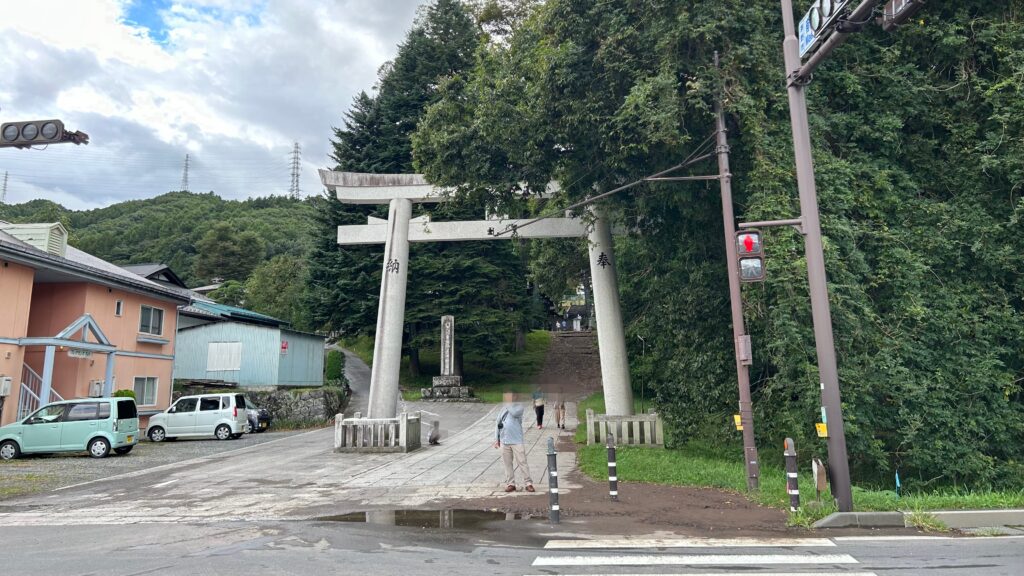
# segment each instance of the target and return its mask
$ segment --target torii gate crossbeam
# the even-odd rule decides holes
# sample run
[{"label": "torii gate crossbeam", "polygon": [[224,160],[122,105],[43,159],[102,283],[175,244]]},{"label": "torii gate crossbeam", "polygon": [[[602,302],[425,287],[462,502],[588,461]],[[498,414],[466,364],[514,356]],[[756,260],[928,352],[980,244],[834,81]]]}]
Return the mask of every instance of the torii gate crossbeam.
[{"label": "torii gate crossbeam", "polygon": [[[361,174],[320,170],[322,183],[344,203],[363,204],[390,204],[388,221],[370,218],[367,225],[338,226],[338,243],[342,245],[385,244],[385,249],[369,403],[369,416],[373,418],[393,418],[397,411],[402,340],[408,269],[409,242],[495,240],[494,233],[524,220],[495,220],[432,222],[424,218],[411,219],[412,204],[442,202],[447,200],[444,190],[433,187],[419,174]],[[575,218],[552,218],[536,222],[518,232],[520,238],[552,238],[587,237],[597,323],[602,380],[607,415],[631,415],[633,404],[610,226],[598,209],[593,207],[594,224],[590,226]],[[558,192],[557,184],[549,184],[547,193]]]}]

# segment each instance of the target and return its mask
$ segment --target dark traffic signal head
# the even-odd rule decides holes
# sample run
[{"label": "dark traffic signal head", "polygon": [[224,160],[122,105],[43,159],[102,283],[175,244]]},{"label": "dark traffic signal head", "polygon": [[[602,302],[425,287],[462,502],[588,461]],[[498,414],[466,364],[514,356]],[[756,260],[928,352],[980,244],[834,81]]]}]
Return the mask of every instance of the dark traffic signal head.
[{"label": "dark traffic signal head", "polygon": [[54,119],[50,120],[26,121],[5,123],[0,126],[0,147],[29,148],[33,146],[69,142],[77,144],[88,144],[88,136],[81,132],[67,132],[62,121]]},{"label": "dark traffic signal head", "polygon": [[885,31],[890,32],[909,21],[924,5],[924,0],[889,0],[883,8],[882,25]]},{"label": "dark traffic signal head", "polygon": [[760,231],[754,230],[744,230],[736,233],[736,246],[738,261],[739,276],[742,282],[755,282],[764,280],[765,276],[762,240]]}]

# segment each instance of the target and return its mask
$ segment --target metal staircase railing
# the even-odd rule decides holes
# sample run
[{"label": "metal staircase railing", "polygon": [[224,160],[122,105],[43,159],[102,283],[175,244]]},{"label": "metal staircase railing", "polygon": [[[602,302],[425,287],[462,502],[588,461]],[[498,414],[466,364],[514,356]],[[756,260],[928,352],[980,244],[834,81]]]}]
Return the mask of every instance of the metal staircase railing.
[{"label": "metal staircase railing", "polygon": [[[21,393],[19,396],[17,419],[21,420],[39,408],[42,404],[40,397],[42,386],[42,377],[37,373],[26,363],[23,367],[21,386]],[[63,397],[51,388],[50,396],[46,403],[54,402],[63,400]]]}]

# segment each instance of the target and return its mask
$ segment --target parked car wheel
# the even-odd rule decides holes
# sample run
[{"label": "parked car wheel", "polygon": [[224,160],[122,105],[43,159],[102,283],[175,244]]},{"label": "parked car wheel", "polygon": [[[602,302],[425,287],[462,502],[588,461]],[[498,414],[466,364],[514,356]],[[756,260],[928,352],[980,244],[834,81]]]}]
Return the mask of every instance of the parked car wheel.
[{"label": "parked car wheel", "polygon": [[165,430],[161,427],[157,426],[149,429],[148,436],[151,442],[162,442],[168,439]]},{"label": "parked car wheel", "polygon": [[225,424],[220,424],[215,430],[215,437],[219,440],[227,440],[232,437],[232,433],[230,427]]},{"label": "parked car wheel", "polygon": [[134,446],[126,446],[124,447],[114,448],[114,452],[119,455],[123,455],[127,454],[131,452]]},{"label": "parked car wheel", "polygon": [[12,460],[18,458],[20,455],[20,448],[16,442],[9,440],[0,444],[0,460]]},{"label": "parked car wheel", "polygon": [[95,438],[88,443],[88,451],[91,457],[96,458],[104,458],[108,456],[111,450],[110,443],[104,438]]}]

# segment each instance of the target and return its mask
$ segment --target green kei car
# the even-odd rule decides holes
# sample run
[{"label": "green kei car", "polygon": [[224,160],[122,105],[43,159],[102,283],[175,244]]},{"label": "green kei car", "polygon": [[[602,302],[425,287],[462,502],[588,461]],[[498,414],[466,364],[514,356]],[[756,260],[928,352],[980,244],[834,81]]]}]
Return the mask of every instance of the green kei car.
[{"label": "green kei car", "polygon": [[87,451],[93,458],[104,458],[112,452],[126,455],[138,443],[139,423],[136,405],[132,398],[89,398],[57,402],[44,406],[21,421],[0,427],[0,460],[11,460],[22,454]]}]

